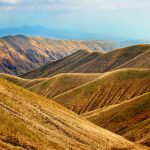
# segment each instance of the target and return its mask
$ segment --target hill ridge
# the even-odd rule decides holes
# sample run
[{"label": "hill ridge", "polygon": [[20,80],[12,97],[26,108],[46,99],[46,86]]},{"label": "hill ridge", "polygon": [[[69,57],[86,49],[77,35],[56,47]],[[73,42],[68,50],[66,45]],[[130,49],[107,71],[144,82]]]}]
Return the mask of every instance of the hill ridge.
[{"label": "hill ridge", "polygon": [[[122,70],[117,70],[110,72],[106,73],[95,80],[70,90],[55,97],[53,99],[57,102],[63,105],[79,114],[81,114],[95,109],[104,107],[109,105],[116,104],[147,92],[150,91],[150,85],[149,70],[145,69],[120,69]],[[140,86],[143,85],[142,87]]]},{"label": "hill ridge", "polygon": [[[84,55],[85,51],[79,51],[68,56],[62,59],[52,63],[50,63],[47,65],[35,70],[22,75],[21,76],[21,77],[26,78],[39,78],[44,77],[51,76],[62,73],[70,73],[68,72],[77,73],[103,73],[105,72],[114,70],[120,68],[118,69],[127,68],[150,68],[149,60],[148,62],[149,57],[150,56],[145,54],[145,53],[149,54],[150,49],[150,45],[149,44],[145,45],[138,45],[125,48],[119,49],[114,50],[107,53],[93,52]],[[132,63],[126,67],[123,65],[131,61],[132,61]],[[138,61],[138,56],[141,56],[139,62]],[[141,67],[140,63],[140,61],[142,65],[143,64]],[[136,58],[136,61],[133,60]]]},{"label": "hill ridge", "polygon": [[[127,68],[129,66],[131,69],[136,63],[136,68],[141,67],[146,68],[150,68],[150,64],[148,63],[150,56],[150,50],[145,52],[141,54],[140,54],[132,59],[128,61],[123,64],[122,64],[116,68],[115,69],[123,68]],[[139,60],[143,59],[142,60],[142,61]],[[143,57],[145,58],[142,58]]]}]

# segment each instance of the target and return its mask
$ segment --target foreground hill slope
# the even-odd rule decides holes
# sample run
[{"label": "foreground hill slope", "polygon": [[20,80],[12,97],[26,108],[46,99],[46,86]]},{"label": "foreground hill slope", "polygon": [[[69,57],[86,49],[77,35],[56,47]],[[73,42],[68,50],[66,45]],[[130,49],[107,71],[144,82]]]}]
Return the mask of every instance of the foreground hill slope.
[{"label": "foreground hill slope", "polygon": [[128,48],[117,49],[107,53],[95,52],[88,51],[82,50],[78,51],[75,53],[55,62],[51,63],[48,64],[37,69],[22,75],[21,77],[28,78],[38,78],[51,76],[62,73],[101,73],[109,71],[118,69],[119,68],[150,68],[149,54],[150,50],[150,45],[135,45],[137,46],[126,47]]},{"label": "foreground hill slope", "polygon": [[78,74],[72,73],[60,74],[49,78],[33,79],[24,79],[10,75],[6,74],[0,73],[0,78],[4,79],[15,84],[25,88],[33,92],[37,93],[37,94],[48,98],[52,98],[58,95],[68,91],[72,89],[77,87],[94,80],[99,77],[100,77],[101,74]]},{"label": "foreground hill slope", "polygon": [[106,41],[82,41],[62,40],[54,40],[46,38],[38,37],[29,37],[21,35],[17,35],[19,36],[9,36],[1,38],[0,39],[0,72],[18,75],[37,68],[47,63],[48,62],[55,61],[81,49],[90,49],[98,51],[103,51],[106,49],[112,50],[114,48],[113,43],[114,42]]},{"label": "foreground hill slope", "polygon": [[55,101],[61,104],[79,114],[80,114],[100,108],[115,104],[117,104],[135,97],[143,94],[150,91],[150,70],[142,69],[120,69],[122,70],[118,70],[106,73],[101,76],[95,80],[76,88],[64,93],[57,96],[53,98]]},{"label": "foreground hill slope", "polygon": [[145,147],[137,146],[121,137],[99,127],[81,118],[72,112],[57,104],[56,103],[36,95],[7,81],[3,79],[0,79],[0,121],[3,122],[0,126],[0,145],[1,149],[15,149],[19,148],[26,149],[42,149],[58,149],[62,150],[69,149],[73,149],[100,150],[98,149],[105,150],[120,149],[135,150],[148,149]]},{"label": "foreground hill slope", "polygon": [[150,92],[148,93],[147,93],[135,98],[117,105],[113,105],[102,109],[100,109],[83,114],[83,118],[84,117],[97,125],[103,127],[107,129],[123,136],[130,140],[134,141],[150,146],[150,136],[149,138],[150,132]]}]

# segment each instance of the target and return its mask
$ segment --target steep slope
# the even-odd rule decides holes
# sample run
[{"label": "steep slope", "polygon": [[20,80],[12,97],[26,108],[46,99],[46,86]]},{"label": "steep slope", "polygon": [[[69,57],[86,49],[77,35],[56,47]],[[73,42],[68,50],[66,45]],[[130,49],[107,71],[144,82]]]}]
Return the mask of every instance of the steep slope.
[{"label": "steep slope", "polygon": [[122,149],[134,150],[149,149],[139,146],[137,146],[121,137],[99,127],[81,118],[72,112],[57,104],[56,103],[36,95],[22,88],[16,86],[5,80],[0,79],[0,121],[3,122],[0,126],[0,145],[1,149],[32,149],[37,150],[58,149],[63,150],[67,149],[71,149],[75,150],[79,149],[94,150],[99,149],[103,150]]},{"label": "steep slope", "polygon": [[6,74],[1,74],[0,72],[0,78],[4,79],[15,84],[25,88],[33,92],[37,93],[37,94],[48,98],[52,98],[58,95],[68,91],[72,89],[82,85],[96,79],[97,78],[101,76],[101,74],[76,74],[72,73],[62,74],[57,75],[50,78],[32,79],[24,79],[10,75]]},{"label": "steep slope", "polygon": [[64,58],[59,60],[52,63],[49,63],[36,70],[34,70],[25,74],[21,75],[21,77],[28,78],[38,78],[49,77],[58,74],[62,73],[66,73],[73,72],[73,70],[79,67],[84,64],[100,55],[104,54],[103,53],[97,52],[93,52],[90,50],[80,50]]},{"label": "steep slope", "polygon": [[[121,49],[117,49],[112,51],[105,54],[100,57],[98,57],[86,64],[75,70],[73,71],[76,72],[91,72],[89,73],[96,72],[104,72],[112,70],[118,67],[119,68],[124,68],[123,64],[128,62],[129,61],[130,61],[139,55],[150,50],[150,45],[135,45],[137,46],[133,46]],[[133,65],[128,65],[128,68],[131,68],[142,67],[134,63],[134,67]],[[150,63],[148,60],[147,65],[146,65],[143,67],[149,68]],[[143,61],[144,57],[140,60],[139,61]],[[138,62],[139,65],[140,62]],[[122,67],[119,66],[123,65],[122,66]],[[142,62],[141,63],[142,65]]]},{"label": "steep slope", "polygon": [[19,36],[9,36],[1,38],[0,39],[0,72],[18,75],[37,68],[47,63],[48,62],[55,61],[66,56],[71,54],[76,51],[82,49],[90,49],[98,51],[103,51],[104,49],[111,50],[113,46],[112,47],[113,44],[109,41],[82,41],[62,40],[54,40],[46,38],[38,37],[29,37],[21,35],[17,35]]},{"label": "steep slope", "polygon": [[120,69],[122,70],[118,70],[106,73],[95,80],[76,88],[62,94],[53,98],[55,101],[61,104],[79,114],[80,114],[100,108],[115,104],[117,104],[135,97],[150,91],[150,70],[136,69]]},{"label": "steep slope", "polygon": [[89,120],[99,126],[103,127],[107,129],[123,136],[130,140],[145,144],[145,145],[150,146],[150,136],[149,138],[150,132],[150,92],[149,92],[126,102],[117,105],[113,105],[102,109],[100,109],[83,114],[83,117]]},{"label": "steep slope", "polygon": [[[150,45],[138,45],[134,46],[120,49],[117,49],[107,53],[93,52],[88,52],[90,53],[80,50],[75,53],[55,62],[51,63],[48,64],[36,70],[27,73],[22,75],[21,77],[28,78],[38,78],[52,76],[61,73],[71,73],[69,72],[76,73],[101,73],[113,70],[119,68],[150,68],[149,53],[150,49]],[[81,55],[82,52],[82,57]]]},{"label": "steep slope", "polygon": [[150,50],[148,51],[147,51],[130,60],[116,68],[114,69],[125,68],[150,68],[150,60],[149,62],[150,58]]}]

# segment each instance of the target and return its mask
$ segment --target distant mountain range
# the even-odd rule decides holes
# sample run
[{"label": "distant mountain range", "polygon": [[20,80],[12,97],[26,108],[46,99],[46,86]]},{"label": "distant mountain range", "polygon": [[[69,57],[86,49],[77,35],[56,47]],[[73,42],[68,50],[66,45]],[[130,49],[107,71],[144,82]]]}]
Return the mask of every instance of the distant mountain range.
[{"label": "distant mountain range", "polygon": [[114,42],[108,41],[85,41],[65,40],[54,40],[46,38],[38,37],[31,37],[20,35],[16,36],[8,36],[1,38],[0,39],[0,72],[4,72],[6,73],[18,75],[37,68],[49,62],[54,61],[55,61],[73,53],[81,49],[90,49],[96,51],[107,51],[116,48],[116,44]]},{"label": "distant mountain range", "polygon": [[71,31],[61,30],[48,28],[43,26],[38,25],[36,26],[25,26],[9,28],[0,29],[0,34],[1,38],[3,36],[13,35],[12,36],[16,35],[20,35],[33,36],[41,36],[49,38],[59,39],[80,40],[111,40],[117,43],[118,45],[118,47],[123,47],[140,44],[149,44],[150,42],[150,40],[131,39],[126,38],[118,37],[111,35],[104,35],[92,33],[79,32]]}]

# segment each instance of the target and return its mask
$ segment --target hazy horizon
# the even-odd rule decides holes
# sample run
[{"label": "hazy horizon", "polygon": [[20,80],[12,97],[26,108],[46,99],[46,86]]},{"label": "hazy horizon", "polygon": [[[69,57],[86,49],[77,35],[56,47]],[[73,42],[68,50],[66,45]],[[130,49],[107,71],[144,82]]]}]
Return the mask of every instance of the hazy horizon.
[{"label": "hazy horizon", "polygon": [[140,39],[150,39],[150,31],[149,33],[150,20],[149,16],[150,12],[149,5],[150,7],[150,1],[148,0],[97,0],[79,0],[81,1],[73,0],[39,0],[35,1],[31,0],[0,0],[0,6],[1,12],[0,17],[1,21],[0,28],[1,29],[9,27],[33,26],[40,25],[52,29],[69,31],[76,32],[89,33],[101,35],[108,35],[112,36],[117,37]]}]

